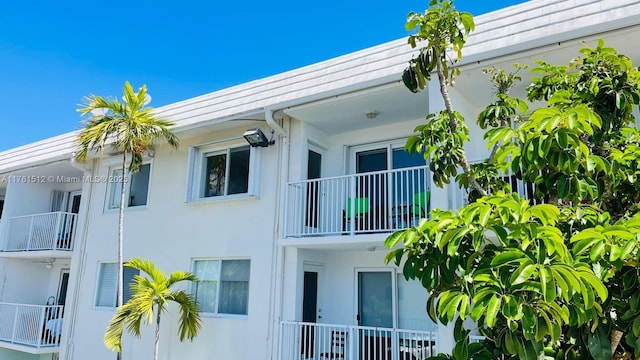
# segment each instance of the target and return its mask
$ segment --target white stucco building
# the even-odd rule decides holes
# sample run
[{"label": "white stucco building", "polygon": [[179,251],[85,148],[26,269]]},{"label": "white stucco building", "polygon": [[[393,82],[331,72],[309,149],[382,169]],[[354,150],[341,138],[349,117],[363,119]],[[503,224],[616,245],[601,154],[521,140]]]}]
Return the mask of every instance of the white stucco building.
[{"label": "white stucco building", "polygon": [[[171,310],[162,322],[160,359],[321,359],[344,352],[346,359],[422,359],[432,351],[451,350],[450,330],[430,322],[424,311],[426,295],[418,283],[405,281],[398,267],[384,265],[384,239],[393,231],[413,223],[430,209],[458,207],[463,197],[459,189],[433,187],[425,160],[402,151],[405,140],[428,113],[444,108],[435,81],[424,92],[411,94],[399,78],[413,52],[404,38],[330,60],[158,108],[158,114],[177,123],[174,130],[182,142],[177,151],[162,143],[146,154],[145,164],[127,185],[124,258],[145,257],[166,271],[193,270],[201,281],[187,288],[197,296],[203,311],[203,328],[194,342],[177,341],[177,313]],[[114,310],[117,249],[117,185],[107,180],[118,177],[119,154],[96,155],[82,165],[72,161],[74,132],[0,153],[0,202],[3,206],[0,227],[0,359],[110,360],[115,356],[102,345],[104,330]],[[483,68],[494,66],[505,68],[516,62],[531,64],[539,58],[552,63],[568,63],[585,41],[593,45],[599,37],[640,64],[640,0],[536,0],[477,17],[476,29],[465,48],[458,85],[450,91],[456,108],[472,122],[492,97]],[[151,358],[153,340],[151,327],[138,339],[125,339],[124,359]],[[471,125],[473,135],[467,151],[472,161],[484,158],[487,153],[479,129]],[[251,148],[242,136],[248,129],[260,128],[273,145]]]}]

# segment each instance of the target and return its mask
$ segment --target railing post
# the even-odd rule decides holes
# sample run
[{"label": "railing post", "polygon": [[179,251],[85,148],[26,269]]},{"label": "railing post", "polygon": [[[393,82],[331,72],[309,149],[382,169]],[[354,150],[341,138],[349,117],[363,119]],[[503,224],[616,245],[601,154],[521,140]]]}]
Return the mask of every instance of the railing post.
[{"label": "railing post", "polygon": [[38,325],[38,336],[36,340],[36,347],[39,348],[42,346],[43,340],[43,333],[46,320],[47,306],[45,306],[40,308],[41,312],[41,316],[40,317],[41,320]]},{"label": "railing post", "polygon": [[281,320],[278,327],[280,329],[279,330],[277,354],[277,359],[282,359],[282,355],[283,349],[282,351],[283,344],[284,335],[283,337],[284,330],[284,324]]},{"label": "railing post", "polygon": [[73,213],[71,217],[70,231],[69,240],[70,241],[68,250],[71,251],[74,249],[75,241],[76,228],[77,214]]},{"label": "railing post", "polygon": [[30,219],[29,233],[27,243],[26,249],[28,252],[31,248],[31,244],[33,235],[33,227],[34,217],[33,215]]},{"label": "railing post", "polygon": [[18,322],[18,307],[17,305],[13,305],[14,307],[14,319],[12,333],[11,339],[11,343],[15,343],[16,337],[17,328]]},{"label": "railing post", "polygon": [[1,246],[2,251],[7,251],[7,244],[10,232],[9,232],[11,224],[11,223],[10,219],[8,219],[4,221],[0,221],[0,241],[2,241],[2,248]]},{"label": "railing post", "polygon": [[58,246],[59,238],[61,235],[60,229],[61,219],[63,214],[66,215],[66,213],[58,212],[56,212],[56,223],[55,228],[53,234],[53,240],[52,238],[53,244],[52,249],[54,250],[58,250]]},{"label": "railing post", "polygon": [[356,359],[355,346],[356,348],[355,341],[355,336],[357,336],[353,326],[348,326],[347,330],[348,336],[349,352],[349,356],[348,360],[355,359]]},{"label": "railing post", "polygon": [[395,186],[394,181],[397,173],[400,173],[397,171],[391,171],[386,174],[387,179],[386,180],[387,193],[386,206],[386,219],[381,220],[386,222],[386,227],[380,227],[382,228],[395,230],[393,224],[392,218],[393,214],[392,214],[394,203],[394,197],[398,197],[395,193]]},{"label": "railing post", "polygon": [[398,330],[397,328],[393,328],[391,332],[391,356],[392,360],[398,360],[399,354],[399,341]]},{"label": "railing post", "polygon": [[349,196],[346,201],[351,201],[353,202],[350,210],[349,219],[351,229],[350,233],[351,235],[355,234],[356,228],[356,221],[355,216],[357,203],[356,199],[357,185],[356,187],[357,181],[357,176],[359,175],[355,175],[348,178],[349,186]]},{"label": "railing post", "polygon": [[285,187],[284,213],[285,214],[283,224],[284,232],[284,236],[282,237],[288,237],[291,233],[290,229],[289,228],[290,218],[289,220],[290,214],[290,210],[289,195],[291,184],[287,184]]}]

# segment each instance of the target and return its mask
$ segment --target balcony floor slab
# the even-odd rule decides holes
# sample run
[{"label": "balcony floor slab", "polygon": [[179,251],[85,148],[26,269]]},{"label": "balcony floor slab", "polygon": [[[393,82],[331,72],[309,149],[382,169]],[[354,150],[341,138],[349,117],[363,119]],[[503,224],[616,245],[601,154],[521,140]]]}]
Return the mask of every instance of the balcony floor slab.
[{"label": "balcony floor slab", "polygon": [[0,251],[0,258],[7,258],[28,259],[51,258],[61,259],[62,258],[66,258],[70,259],[73,253],[72,251],[50,250],[33,250],[31,251]]},{"label": "balcony floor slab", "polygon": [[36,355],[41,354],[59,353],[59,346],[37,347],[19,344],[4,341],[0,340],[0,348],[4,348],[7,349]]}]

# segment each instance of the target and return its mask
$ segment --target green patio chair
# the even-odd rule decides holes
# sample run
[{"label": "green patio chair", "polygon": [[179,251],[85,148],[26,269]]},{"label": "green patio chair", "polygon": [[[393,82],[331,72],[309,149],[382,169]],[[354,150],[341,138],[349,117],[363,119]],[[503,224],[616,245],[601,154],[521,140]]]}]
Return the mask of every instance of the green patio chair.
[{"label": "green patio chair", "polygon": [[414,217],[421,218],[426,218],[429,210],[430,190],[425,192],[420,192],[413,195],[413,201],[411,205],[411,213]]},{"label": "green patio chair", "polygon": [[347,231],[348,226],[352,220],[355,220],[356,227],[355,225],[356,230],[360,230],[366,228],[369,221],[370,201],[368,197],[358,197],[354,198],[348,198],[346,204],[343,216],[343,231]]}]

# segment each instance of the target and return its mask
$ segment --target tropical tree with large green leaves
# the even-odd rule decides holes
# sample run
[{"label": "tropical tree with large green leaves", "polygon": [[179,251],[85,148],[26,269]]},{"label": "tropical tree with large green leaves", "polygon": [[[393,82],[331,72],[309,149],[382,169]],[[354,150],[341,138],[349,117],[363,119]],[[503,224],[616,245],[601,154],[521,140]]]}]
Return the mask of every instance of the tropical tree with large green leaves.
[{"label": "tropical tree with large green leaves", "polygon": [[430,137],[430,146],[422,149],[431,159],[431,167],[441,170],[434,173],[434,181],[440,186],[449,182],[449,177],[454,175],[459,165],[474,189],[483,195],[487,195],[485,189],[476,181],[475,177],[470,171],[470,167],[463,144],[468,141],[469,130],[461,114],[454,110],[449,93],[449,87],[454,85],[459,69],[449,65],[449,57],[453,52],[455,61],[462,58],[462,50],[468,35],[475,27],[472,14],[458,12],[450,1],[431,0],[429,10],[424,13],[409,13],[405,27],[407,31],[418,31],[407,38],[412,48],[424,43],[427,45],[419,49],[419,54],[410,61],[410,65],[403,74],[403,82],[413,92],[417,92],[425,88],[431,77],[431,73],[435,71],[440,85],[439,89],[446,109],[437,113],[429,114],[425,125],[416,130]]},{"label": "tropical tree with large green leaves", "polygon": [[107,328],[104,339],[105,344],[109,349],[121,352],[122,338],[125,327],[127,331],[135,336],[140,337],[142,323],[155,324],[154,351],[154,360],[158,360],[160,326],[161,316],[168,308],[171,301],[178,305],[180,313],[178,331],[180,341],[187,339],[192,340],[196,337],[201,325],[198,305],[195,298],[190,294],[182,290],[171,289],[178,283],[184,281],[198,281],[194,273],[179,271],[173,272],[168,276],[163,272],[151,261],[135,257],[124,265],[140,271],[147,275],[136,275],[131,285],[132,297],[127,303],[118,308]]},{"label": "tropical tree with large green leaves", "polygon": [[[435,209],[416,226],[393,234],[385,241],[390,250],[386,260],[402,267],[405,278],[419,280],[430,295],[426,309],[433,320],[447,324],[453,322],[454,348],[451,355],[439,354],[440,358],[469,359],[536,359],[544,357],[559,359],[588,359],[635,358],[640,356],[640,185],[640,133],[634,125],[633,109],[640,101],[640,74],[629,58],[600,42],[594,47],[585,47],[569,65],[553,65],[539,61],[532,70],[535,76],[527,89],[527,100],[546,104],[530,113],[526,102],[509,94],[519,75],[490,68],[497,98],[476,119],[491,149],[490,156],[482,163],[470,165],[468,171],[456,174],[462,159],[448,156],[436,147],[464,146],[468,135],[457,135],[442,125],[441,115],[427,115],[427,124],[419,126],[405,147],[408,151],[421,152],[430,160],[435,184],[441,187],[447,177],[454,176],[461,187],[470,189],[469,203],[457,211]],[[445,10],[456,13],[450,1],[432,1],[424,14],[409,14],[407,28],[418,28],[418,36],[439,31],[422,27],[452,26],[431,21]],[[414,59],[404,74],[406,84],[414,92],[413,81],[424,88],[429,75],[421,67],[422,48],[418,60]],[[529,199],[521,198],[514,190],[512,176],[535,191]],[[484,342],[470,343],[473,330],[485,336]],[[460,33],[453,42],[459,50],[466,36]],[[443,42],[441,51],[451,50],[452,44]],[[476,328],[468,328],[468,319],[473,320]],[[463,19],[462,15],[452,15],[452,19]]]},{"label": "tropical tree with large green leaves", "polygon": [[118,251],[118,286],[116,308],[123,305],[123,270],[124,216],[126,187],[128,174],[136,173],[142,164],[144,153],[152,147],[156,141],[163,140],[176,149],[179,143],[177,136],[171,130],[173,123],[158,117],[152,107],[147,106],[150,99],[145,84],[136,93],[129,82],[125,82],[123,91],[122,102],[116,98],[91,95],[84,98],[81,107],[77,111],[84,117],[88,117],[84,122],[85,127],[81,131],[76,141],[76,156],[79,161],[85,161],[90,152],[104,153],[105,147],[109,147],[122,155],[120,186],[120,194],[117,243]]}]

